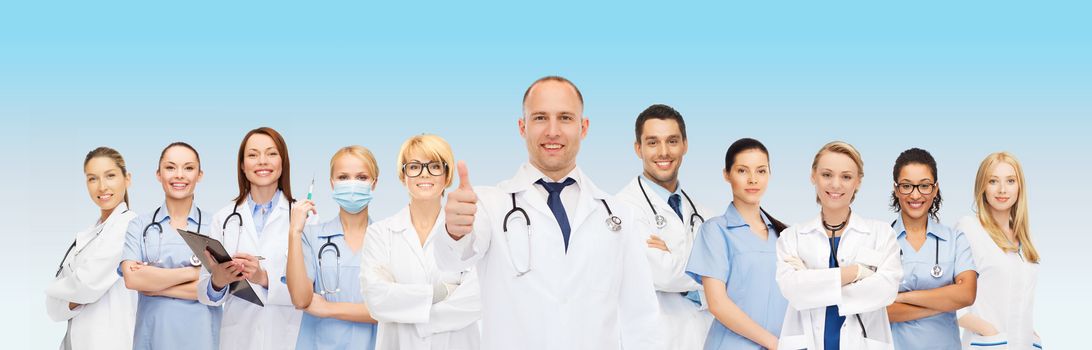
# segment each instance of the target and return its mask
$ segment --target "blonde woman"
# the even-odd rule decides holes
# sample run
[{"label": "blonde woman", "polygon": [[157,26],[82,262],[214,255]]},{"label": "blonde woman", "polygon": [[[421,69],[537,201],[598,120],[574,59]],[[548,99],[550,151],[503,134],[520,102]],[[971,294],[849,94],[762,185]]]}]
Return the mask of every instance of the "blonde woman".
[{"label": "blonde woman", "polygon": [[854,215],[850,207],[861,184],[863,174],[863,162],[858,151],[848,143],[836,141],[826,144],[813,159],[811,179],[821,208],[820,215],[811,221],[791,226],[781,233],[777,243],[777,283],[789,304],[778,345],[779,349],[893,349],[892,335],[886,309],[895,299],[903,273],[895,234],[888,224]]},{"label": "blonde woman", "polygon": [[979,273],[977,294],[974,304],[959,311],[958,323],[963,329],[963,349],[1025,349],[1042,348],[1033,323],[1033,307],[1040,257],[1030,237],[1025,179],[1020,164],[1014,156],[1006,152],[989,154],[980,164],[974,185],[976,216],[963,217],[956,226],[957,230],[965,232]]},{"label": "blonde woman", "polygon": [[293,305],[304,312],[295,350],[325,349],[375,349],[376,322],[365,305],[357,278],[360,272],[361,252],[371,220],[368,209],[379,172],[374,156],[368,149],[356,145],[340,148],[330,160],[331,171],[329,180],[333,191],[333,197],[339,208],[338,216],[323,223],[305,225],[308,213],[314,213],[315,204],[310,200],[303,200],[292,207],[291,212],[286,273],[286,281]]},{"label": "blonde woman", "polygon": [[85,182],[90,197],[100,210],[100,215],[93,225],[78,233],[57,270],[55,278],[46,289],[48,315],[55,321],[67,321],[67,330],[60,349],[132,349],[137,299],[137,293],[126,288],[117,270],[122,258],[128,224],[138,215],[128,209],[128,188],[131,182],[131,175],[127,172],[124,159],[116,150],[106,147],[99,147],[87,154],[84,163]]},{"label": "blonde woman", "polygon": [[398,157],[399,179],[405,186],[410,197],[409,205],[393,216],[371,226],[368,230],[363,259],[363,268],[360,276],[366,301],[375,318],[380,321],[377,349],[448,349],[455,350],[479,348],[479,333],[476,322],[480,319],[481,305],[477,277],[473,270],[456,273],[444,273],[437,267],[434,254],[437,236],[446,235],[441,200],[445,189],[452,184],[453,178],[451,166],[454,162],[452,151],[447,142],[435,135],[419,135],[411,138],[402,145]]}]

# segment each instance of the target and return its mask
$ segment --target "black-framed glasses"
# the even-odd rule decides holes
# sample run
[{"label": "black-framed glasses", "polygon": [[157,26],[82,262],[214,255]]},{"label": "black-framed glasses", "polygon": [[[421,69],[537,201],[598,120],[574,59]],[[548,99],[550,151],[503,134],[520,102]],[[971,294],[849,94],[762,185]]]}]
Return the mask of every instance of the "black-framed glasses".
[{"label": "black-framed glasses", "polygon": [[427,169],[428,173],[433,176],[439,176],[444,175],[448,168],[448,163],[441,161],[432,161],[425,163],[416,162],[412,162],[403,164],[402,170],[405,175],[412,178],[421,176],[423,172]]},{"label": "black-framed glasses", "polygon": [[896,183],[896,188],[899,193],[903,195],[910,195],[915,189],[923,195],[931,194],[936,187],[936,184],[932,183],[915,184],[907,183]]}]

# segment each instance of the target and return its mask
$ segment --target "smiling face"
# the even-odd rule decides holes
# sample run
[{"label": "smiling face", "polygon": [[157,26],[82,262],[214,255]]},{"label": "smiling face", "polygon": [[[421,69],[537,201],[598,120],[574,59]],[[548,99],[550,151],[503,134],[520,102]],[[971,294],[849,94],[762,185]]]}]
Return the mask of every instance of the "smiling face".
[{"label": "smiling face", "polygon": [[576,157],[579,150],[580,142],[587,134],[589,123],[582,115],[583,107],[580,97],[572,86],[566,83],[557,81],[542,81],[531,88],[524,103],[524,117],[518,121],[521,136],[525,139],[530,163],[549,177],[556,179],[566,175],[576,167]]},{"label": "smiling face", "polygon": [[824,209],[839,210],[847,208],[852,202],[853,198],[861,183],[860,169],[852,158],[844,154],[824,150],[817,160],[816,167],[813,171],[811,181],[815,187],[820,204]]},{"label": "smiling face", "polygon": [[[406,172],[410,172],[404,179],[404,183],[412,200],[437,200],[441,197],[446,186],[448,167],[444,167],[441,160],[430,157],[419,151],[413,151],[408,154],[405,164]],[[420,175],[415,177],[408,176],[416,173],[416,171],[420,171]]]},{"label": "smiling face", "polygon": [[86,162],[84,167],[86,183],[89,194],[94,203],[104,211],[112,210],[124,201],[127,189],[131,182],[130,175],[124,172],[113,160],[108,157],[95,157]]},{"label": "smiling face", "polygon": [[[939,189],[935,187],[936,181],[932,174],[932,171],[928,165],[917,163],[909,163],[901,168],[894,191],[899,203],[899,207],[901,211],[906,217],[916,220],[921,219],[927,216],[937,195]],[[923,190],[929,194],[922,194],[922,190],[920,185],[935,185]],[[908,194],[906,194],[906,189],[910,189]]]},{"label": "smiling face", "polygon": [[767,188],[770,173],[768,155],[759,149],[750,149],[737,154],[731,169],[724,169],[725,180],[729,182],[732,188],[733,200],[755,206],[759,206],[762,197]]},{"label": "smiling face", "polygon": [[281,175],[281,157],[280,153],[271,137],[265,134],[255,133],[249,137],[244,148],[244,155],[241,168],[251,186],[260,187],[276,186]]},{"label": "smiling face", "polygon": [[1016,202],[1020,191],[1020,185],[1015,168],[1011,164],[1004,162],[998,162],[988,171],[985,193],[986,200],[991,209],[1000,212],[1006,212],[1010,210]]},{"label": "smiling face", "polygon": [[156,172],[156,178],[161,184],[164,192],[168,198],[175,199],[185,199],[193,196],[196,184],[200,181],[203,176],[197,156],[192,150],[182,146],[174,146],[165,150],[159,164],[159,168]]},{"label": "smiling face", "polygon": [[687,142],[683,137],[678,124],[675,120],[650,118],[644,122],[641,138],[635,145],[635,151],[643,163],[643,170],[646,177],[662,187],[673,190],[677,180],[680,167],[684,156],[687,151]]}]

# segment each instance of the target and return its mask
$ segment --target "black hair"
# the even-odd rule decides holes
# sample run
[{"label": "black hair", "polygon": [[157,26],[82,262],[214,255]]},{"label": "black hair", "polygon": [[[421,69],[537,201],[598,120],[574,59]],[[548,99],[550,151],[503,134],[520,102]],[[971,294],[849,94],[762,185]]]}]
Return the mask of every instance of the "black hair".
[{"label": "black hair", "polygon": [[638,115],[635,125],[635,132],[636,142],[640,143],[643,132],[644,125],[647,120],[652,119],[672,120],[677,123],[683,140],[687,140],[687,135],[684,121],[682,115],[676,110],[668,105],[660,104],[654,104],[647,108]]},{"label": "black hair", "polygon": [[[897,185],[899,175],[902,169],[906,166],[912,164],[920,164],[929,167],[934,183],[939,182],[937,164],[934,158],[928,151],[917,148],[912,148],[902,152],[896,160],[893,169],[893,180]],[[939,220],[937,213],[939,212],[942,201],[941,190],[937,186],[935,196],[928,211],[929,215],[935,220]],[[897,212],[901,211],[901,206],[893,188],[891,195],[891,209]]]},{"label": "black hair", "polygon": [[[750,138],[741,138],[730,145],[725,155],[725,172],[729,171],[736,161],[736,157],[741,153],[750,150],[758,150],[765,154],[769,159],[769,151],[760,141]],[[776,219],[760,207],[760,211],[769,219],[774,228],[776,236],[779,236],[781,232],[787,228],[787,225]]]}]

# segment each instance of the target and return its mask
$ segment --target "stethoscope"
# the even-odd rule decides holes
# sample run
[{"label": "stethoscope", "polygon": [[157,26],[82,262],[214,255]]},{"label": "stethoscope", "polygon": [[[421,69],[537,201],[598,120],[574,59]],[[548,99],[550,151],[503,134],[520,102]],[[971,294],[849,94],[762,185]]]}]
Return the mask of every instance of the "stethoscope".
[{"label": "stethoscope", "polygon": [[[935,278],[941,278],[943,275],[943,268],[939,264],[939,239],[935,239],[935,260],[934,265],[930,271],[930,275]],[[893,229],[896,224],[897,220],[892,222],[891,226]],[[900,248],[900,256],[904,255]]]},{"label": "stethoscope", "polygon": [[[142,251],[144,256],[148,258],[147,245],[147,235],[150,228],[155,227],[159,233],[159,239],[157,247],[157,257],[155,261],[145,262],[145,264],[158,264],[162,263],[162,254],[163,228],[156,219],[162,207],[155,209],[153,214],[151,223],[145,226],[142,232],[142,242],[143,240]],[[198,206],[197,209],[198,218],[197,223],[197,233],[200,235],[203,218],[202,212]],[[190,262],[191,266],[201,266],[200,259],[195,255],[191,255]]]},{"label": "stethoscope", "polygon": [[[637,182],[644,197],[654,215],[655,224],[658,229],[663,229],[666,225],[666,219],[663,215],[659,214],[655,207],[652,203],[646,191],[640,178],[638,176]],[[693,211],[689,219],[690,230],[693,231],[695,224],[695,220],[699,220],[702,224],[706,220],[697,211],[697,209],[694,203],[685,191],[684,192],[681,188],[680,191],[690,205]]]},{"label": "stethoscope", "polygon": [[[849,216],[847,215],[846,221],[836,225],[829,225],[821,215],[820,220],[825,230],[831,230],[831,235],[829,238],[830,255],[835,267],[840,269],[840,265],[837,257],[841,244],[835,244],[837,232],[845,229],[849,221]],[[867,339],[867,330],[859,314],[854,314],[862,331],[862,337]],[[797,232],[797,242],[799,242],[799,232]],[[799,255],[799,244],[797,244],[798,257]]]},{"label": "stethoscope", "polygon": [[[321,290],[319,293],[322,295],[331,294],[340,292],[340,276],[341,266],[340,262],[341,255],[339,247],[336,244],[332,243],[332,236],[326,237],[326,243],[320,246],[318,254],[319,282],[321,285]],[[327,289],[326,275],[323,271],[323,254],[331,250],[334,252],[336,261],[335,279],[334,290]]]},{"label": "stethoscope", "polygon": [[[67,249],[61,261],[55,274],[55,277],[59,277],[60,274],[63,270],[64,262],[68,260],[69,255],[75,247],[77,243],[76,238],[72,243]],[[105,221],[99,229],[85,245],[81,249],[76,251],[72,256],[74,258],[80,254],[84,250],[96,239],[100,236],[101,232],[105,229]],[[124,211],[121,213],[123,214],[129,211],[128,209]]]},{"label": "stethoscope", "polygon": [[[520,277],[531,271],[531,249],[530,242],[532,234],[532,227],[527,213],[524,209],[517,205],[516,198],[516,193],[510,193],[512,205],[510,210],[505,215],[502,222],[502,229],[506,236],[509,246],[508,256],[511,264],[516,271],[516,277]],[[516,263],[511,252],[511,234],[508,229],[508,225],[510,221],[517,220],[521,215],[524,222],[527,234],[527,261],[526,268],[521,269]],[[619,232],[622,228],[622,222],[621,218],[614,214],[604,198],[600,200],[607,212],[608,217],[605,221],[607,228],[613,232]]]},{"label": "stethoscope", "polygon": [[[238,238],[235,251],[237,252],[238,248],[241,243],[243,227],[243,220],[241,215],[238,211],[239,205],[235,205],[231,214],[226,217],[222,226],[222,230],[225,234],[224,238],[226,241],[226,227],[233,217],[238,221]],[[289,210],[291,212],[292,203],[291,201],[288,202]]]}]

